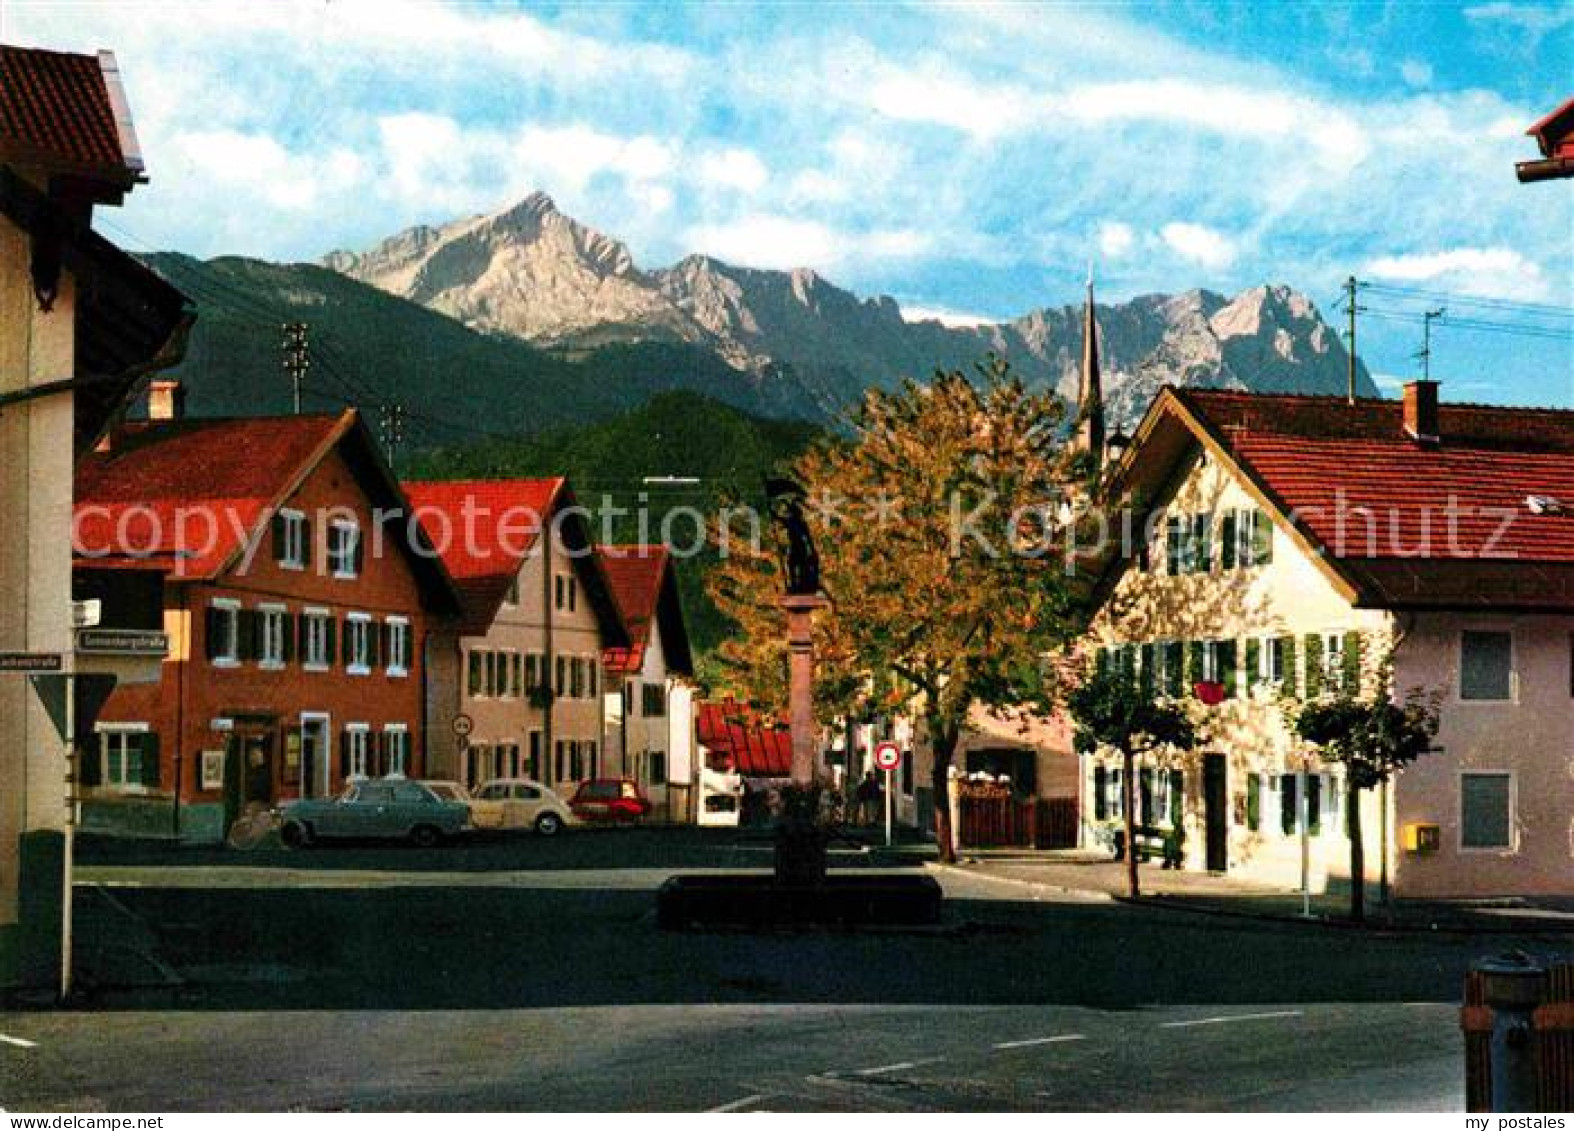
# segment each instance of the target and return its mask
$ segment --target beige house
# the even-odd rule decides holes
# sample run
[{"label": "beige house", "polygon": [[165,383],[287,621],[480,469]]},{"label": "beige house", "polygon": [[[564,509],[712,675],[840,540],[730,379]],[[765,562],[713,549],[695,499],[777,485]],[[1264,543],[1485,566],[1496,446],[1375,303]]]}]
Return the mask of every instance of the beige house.
[{"label": "beige house", "polygon": [[428,657],[427,720],[429,775],[474,784],[498,777],[531,777],[571,799],[578,782],[609,773],[603,730],[603,651],[627,645],[627,634],[591,541],[587,523],[565,479],[404,483],[414,511],[436,545],[461,594],[465,613],[453,630],[432,634]]},{"label": "beige house", "polygon": [[[1394,694],[1422,691],[1442,699],[1438,749],[1398,774],[1389,788],[1362,795],[1370,880],[1385,866],[1401,897],[1574,893],[1574,445],[1574,412],[1438,405],[1435,383],[1414,382],[1401,402],[1164,389],[1150,409],[1116,472],[1132,508],[1132,545],[1110,555],[1093,634],[1100,662],[1127,665],[1154,691],[1190,702],[1203,727],[1200,752],[1143,758],[1137,785],[1139,821],[1161,828],[1184,823],[1188,865],[1294,884],[1300,880],[1303,833],[1314,887],[1349,872],[1343,770],[1303,748],[1284,726],[1281,693],[1314,696],[1343,685],[1373,689],[1379,660],[1392,654]],[[1085,758],[1083,830],[1089,844],[1106,837],[1122,816],[1118,758]]]},{"label": "beige house", "polygon": [[6,516],[6,537],[0,541],[0,815],[0,987],[62,985],[63,872],[70,866],[70,774],[63,729],[90,735],[94,713],[114,681],[155,680],[166,642],[159,628],[114,634],[116,606],[99,604],[100,623],[75,631],[72,600],[72,489],[74,460],[90,448],[150,373],[178,363],[190,319],[183,296],[90,229],[95,205],[117,205],[146,176],[113,54],[76,55],[0,45],[0,339],[0,499]]},{"label": "beige house", "polygon": [[618,545],[601,547],[597,552],[627,630],[628,644],[610,648],[602,655],[605,672],[607,770],[636,780],[654,806],[656,818],[685,822],[693,819],[694,729],[691,653],[670,552],[662,545]]}]

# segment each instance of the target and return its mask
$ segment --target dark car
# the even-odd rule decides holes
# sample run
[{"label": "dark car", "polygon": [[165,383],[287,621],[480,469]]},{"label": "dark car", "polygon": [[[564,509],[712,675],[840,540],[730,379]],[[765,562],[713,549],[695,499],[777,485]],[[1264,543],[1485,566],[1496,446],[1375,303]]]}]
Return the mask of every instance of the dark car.
[{"label": "dark car", "polygon": [[584,821],[619,822],[632,823],[646,816],[652,810],[652,804],[641,792],[636,782],[628,779],[593,779],[582,782],[569,805],[575,816]]},{"label": "dark car", "polygon": [[443,838],[470,828],[470,808],[462,802],[443,800],[427,787],[415,781],[382,780],[351,783],[337,798],[301,800],[284,807],[280,834],[287,846],[300,847],[319,839],[340,838],[353,839],[404,838],[423,846],[435,844]]}]

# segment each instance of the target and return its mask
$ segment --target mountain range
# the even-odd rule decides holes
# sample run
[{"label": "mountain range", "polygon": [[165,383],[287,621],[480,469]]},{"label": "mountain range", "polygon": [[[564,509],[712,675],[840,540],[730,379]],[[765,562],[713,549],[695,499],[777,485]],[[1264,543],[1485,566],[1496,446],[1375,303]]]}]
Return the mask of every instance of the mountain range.
[{"label": "mountain range", "polygon": [[[891,297],[860,298],[809,269],[782,271],[736,267],[704,255],[692,255],[667,268],[642,270],[624,244],[569,217],[538,192],[499,212],[400,232],[363,252],[335,251],[322,260],[327,268],[449,316],[483,334],[520,340],[564,356],[579,356],[612,345],[668,345],[700,349],[720,359],[747,384],[771,388],[795,416],[831,416],[871,386],[889,387],[905,376],[924,378],[937,367],[967,367],[990,351],[1005,356],[1028,381],[1074,395],[1082,343],[1082,309],[1078,305],[1038,308],[1010,321],[961,326],[907,317]],[[1284,285],[1261,285],[1230,298],[1200,289],[1173,295],[1148,295],[1097,308],[1106,391],[1115,418],[1130,424],[1164,382],[1277,392],[1344,393],[1348,360],[1343,345],[1307,297]],[[1358,365],[1358,393],[1378,395],[1368,373]]]}]

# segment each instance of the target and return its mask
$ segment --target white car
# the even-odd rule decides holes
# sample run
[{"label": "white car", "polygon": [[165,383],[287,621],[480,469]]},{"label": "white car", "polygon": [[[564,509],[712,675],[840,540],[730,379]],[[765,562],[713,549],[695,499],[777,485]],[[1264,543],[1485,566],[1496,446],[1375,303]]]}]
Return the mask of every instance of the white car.
[{"label": "white car", "polygon": [[479,827],[510,829],[531,829],[545,836],[555,835],[568,825],[580,823],[563,800],[547,786],[529,779],[495,779],[483,783],[475,789],[471,817]]}]

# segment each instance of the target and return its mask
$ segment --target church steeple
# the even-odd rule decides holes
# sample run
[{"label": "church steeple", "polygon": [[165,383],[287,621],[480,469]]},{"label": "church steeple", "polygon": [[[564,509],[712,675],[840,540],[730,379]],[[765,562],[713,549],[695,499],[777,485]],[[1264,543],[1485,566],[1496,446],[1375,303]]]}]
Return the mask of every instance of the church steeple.
[{"label": "church steeple", "polygon": [[1093,456],[1095,468],[1103,465],[1106,440],[1101,378],[1099,364],[1092,267],[1090,263],[1088,275],[1083,332],[1084,335],[1076,431],[1078,445]]}]

